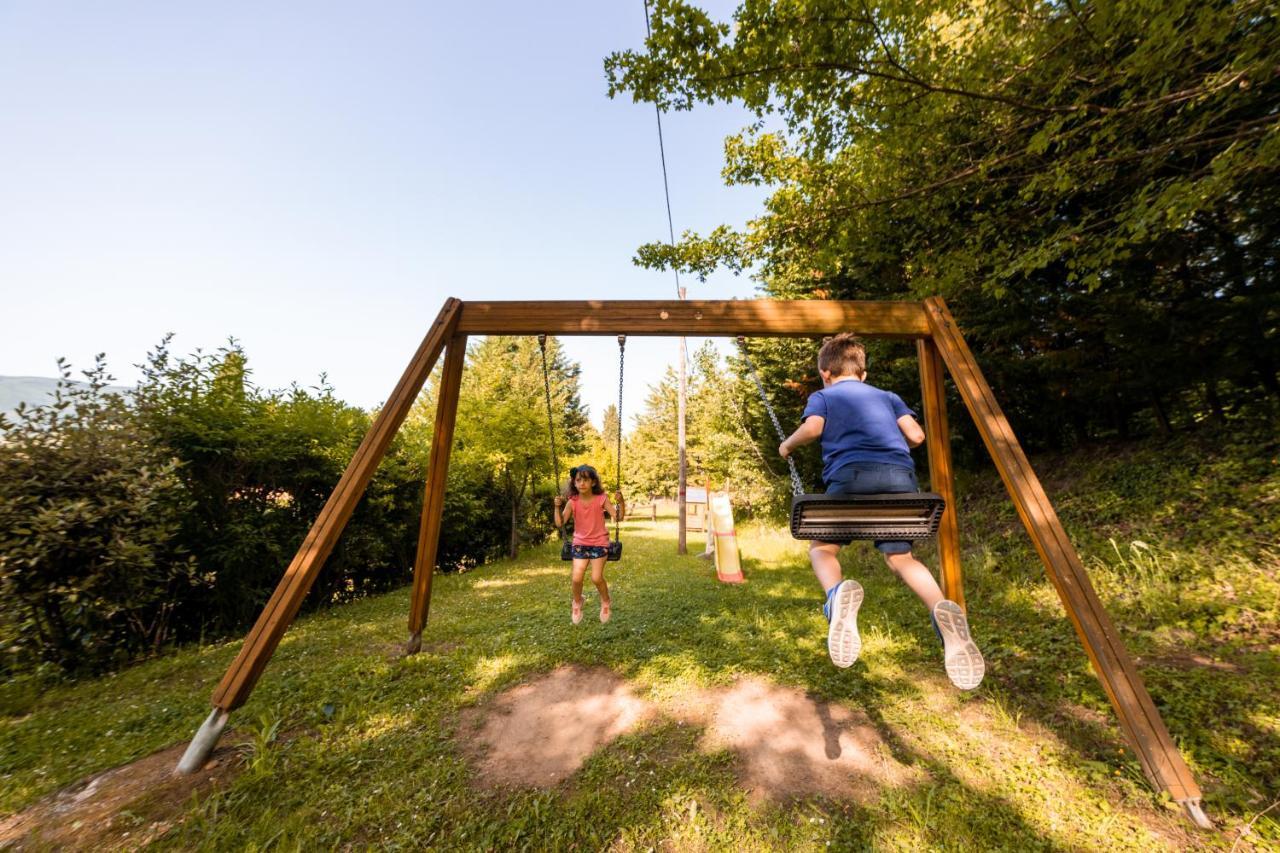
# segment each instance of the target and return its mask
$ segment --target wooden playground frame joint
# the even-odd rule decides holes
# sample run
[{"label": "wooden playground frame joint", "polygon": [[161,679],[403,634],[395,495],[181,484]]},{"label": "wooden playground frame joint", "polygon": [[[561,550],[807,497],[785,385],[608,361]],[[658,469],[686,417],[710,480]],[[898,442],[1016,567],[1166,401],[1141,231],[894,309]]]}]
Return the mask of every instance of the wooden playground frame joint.
[{"label": "wooden playground frame joint", "polygon": [[498,334],[816,337],[850,330],[866,336],[916,340],[926,430],[931,488],[947,500],[938,539],[943,592],[964,606],[958,518],[946,412],[945,376],[948,372],[992,459],[1117,715],[1123,731],[1151,782],[1181,803],[1198,826],[1210,826],[1200,807],[1201,793],[1094,590],[1080,560],[943,299],[932,296],[921,302],[786,301],[754,300],[553,301],[467,302],[448,298],[345,471],[213,695],[213,707],[228,713],[244,704],[315,579],[443,350],[445,354],[426,478],[410,608],[408,653],[418,651],[430,608],[431,582],[438,549],[445,489],[468,336]]}]

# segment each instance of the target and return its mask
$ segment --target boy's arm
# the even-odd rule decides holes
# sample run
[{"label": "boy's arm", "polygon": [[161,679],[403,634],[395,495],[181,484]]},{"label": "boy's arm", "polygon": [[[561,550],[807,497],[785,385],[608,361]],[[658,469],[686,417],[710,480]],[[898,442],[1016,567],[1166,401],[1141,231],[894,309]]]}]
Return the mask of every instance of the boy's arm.
[{"label": "boy's arm", "polygon": [[788,437],[779,445],[778,452],[783,458],[787,458],[795,449],[819,439],[822,435],[825,424],[825,418],[817,415],[810,415],[799,428]]},{"label": "boy's arm", "polygon": [[912,448],[918,447],[925,442],[925,433],[916,420],[910,415],[904,415],[897,419],[897,424],[908,444]]}]

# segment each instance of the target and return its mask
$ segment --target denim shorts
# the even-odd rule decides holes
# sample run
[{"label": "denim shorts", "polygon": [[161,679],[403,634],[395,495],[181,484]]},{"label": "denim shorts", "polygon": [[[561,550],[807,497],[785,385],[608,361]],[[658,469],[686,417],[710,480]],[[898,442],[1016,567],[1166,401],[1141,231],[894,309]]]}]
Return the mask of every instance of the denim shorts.
[{"label": "denim shorts", "polygon": [[[832,495],[885,494],[918,492],[919,488],[914,471],[904,466],[886,463],[855,462],[838,469],[827,483],[826,493]],[[885,555],[909,553],[912,549],[912,542],[904,540],[876,540],[874,546]]]},{"label": "denim shorts", "polygon": [[571,547],[571,554],[574,559],[597,559],[607,557],[608,553],[608,546],[602,546],[584,545],[574,544]]}]

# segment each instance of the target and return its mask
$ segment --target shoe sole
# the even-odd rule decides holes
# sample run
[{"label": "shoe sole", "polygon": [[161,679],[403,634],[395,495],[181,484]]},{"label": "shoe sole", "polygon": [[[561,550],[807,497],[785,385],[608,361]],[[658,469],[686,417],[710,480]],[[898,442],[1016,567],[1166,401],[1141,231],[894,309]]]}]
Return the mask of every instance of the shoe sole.
[{"label": "shoe sole", "polygon": [[841,668],[848,668],[855,663],[860,653],[862,644],[857,628],[857,614],[864,598],[864,589],[855,581],[847,580],[842,582],[832,602],[832,616],[829,627],[828,638],[828,651],[833,664]]},{"label": "shoe sole", "polygon": [[972,640],[965,612],[955,602],[943,601],[934,607],[934,616],[943,639],[945,668],[949,678],[956,687],[963,690],[972,690],[979,686],[985,674],[985,662],[978,648]]}]

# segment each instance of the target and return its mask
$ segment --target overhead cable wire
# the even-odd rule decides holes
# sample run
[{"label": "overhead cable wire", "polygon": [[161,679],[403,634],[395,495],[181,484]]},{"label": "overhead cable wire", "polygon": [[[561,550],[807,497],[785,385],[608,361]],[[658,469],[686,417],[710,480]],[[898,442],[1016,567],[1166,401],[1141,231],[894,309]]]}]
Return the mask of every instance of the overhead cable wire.
[{"label": "overhead cable wire", "polygon": [[[664,193],[669,229],[669,243],[674,250],[675,246],[673,218],[669,188],[669,184],[662,124],[661,119],[662,111],[659,105],[655,101],[655,108],[663,181]],[[652,36],[648,0],[644,1],[646,28],[646,41]],[[680,286],[678,269],[673,266],[677,298],[683,299]]]}]

